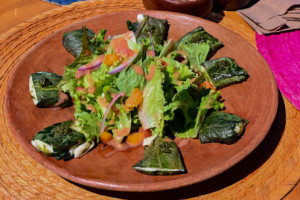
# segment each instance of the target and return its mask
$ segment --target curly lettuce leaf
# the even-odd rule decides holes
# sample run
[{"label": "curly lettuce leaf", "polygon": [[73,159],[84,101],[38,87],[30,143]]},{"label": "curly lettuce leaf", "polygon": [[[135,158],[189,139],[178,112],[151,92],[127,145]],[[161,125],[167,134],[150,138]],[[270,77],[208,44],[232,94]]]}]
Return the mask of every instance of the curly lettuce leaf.
[{"label": "curly lettuce leaf", "polygon": [[140,74],[137,74],[134,68],[133,67],[129,67],[121,72],[116,80],[116,85],[120,91],[124,91],[126,95],[127,96],[128,96],[132,93],[133,89],[138,88],[142,91],[146,83],[146,80],[144,76]]},{"label": "curly lettuce leaf", "polygon": [[187,56],[187,58],[190,63],[190,65],[193,65],[197,67],[200,67],[201,64],[206,61],[210,48],[209,44],[205,43],[193,43],[189,44],[186,44],[181,46],[183,50]]},{"label": "curly lettuce leaf", "polygon": [[95,88],[94,96],[104,98],[105,96],[108,101],[112,100],[112,98],[111,94],[113,93],[117,93],[116,81],[117,77],[113,75],[108,74],[107,72],[110,71],[110,67],[104,64],[102,64],[100,69],[96,70],[91,72],[91,74]]},{"label": "curly lettuce leaf", "polygon": [[220,92],[216,92],[212,90],[203,90],[199,93],[194,85],[187,86],[181,87],[177,94],[175,94],[173,102],[165,107],[165,120],[168,120],[171,130],[175,135],[176,137],[185,138],[193,138],[197,137],[199,131],[208,111],[211,109],[214,110],[218,110],[223,109],[223,103],[219,102],[218,99],[220,95]]},{"label": "curly lettuce leaf", "polygon": [[184,81],[189,78],[190,79],[196,78],[198,75],[191,70],[186,64],[182,63],[170,58],[164,58],[166,57],[162,58],[161,57],[161,61],[166,63],[166,70],[171,78],[172,78],[174,84],[179,85],[175,83],[178,81]]},{"label": "curly lettuce leaf", "polygon": [[[101,121],[103,117],[103,112],[99,106],[99,104],[94,100],[88,100],[85,102],[81,101],[82,98],[78,93],[73,97],[75,101],[74,100],[75,111],[74,115],[76,119],[76,126],[81,130],[80,132],[84,133],[86,137],[87,141],[94,140],[95,138],[98,142],[99,140],[99,136],[100,128],[98,124],[102,122]],[[94,107],[91,110],[90,107]]]},{"label": "curly lettuce leaf", "polygon": [[133,90],[133,89],[138,88],[142,91],[144,88],[147,82],[145,77],[145,73],[147,73],[146,69],[151,62],[154,61],[151,59],[150,63],[146,62],[142,63],[142,56],[144,52],[144,49],[141,49],[138,54],[136,59],[135,59],[134,63],[136,63],[125,69],[120,72],[118,77],[117,78],[115,84],[120,92],[125,92],[126,96],[130,96]]},{"label": "curly lettuce leaf", "polygon": [[184,132],[190,128],[194,124],[194,120],[196,116],[197,112],[197,106],[199,105],[200,99],[196,99],[191,95],[192,91],[196,86],[192,84],[191,84],[189,80],[187,80],[183,85],[177,88],[178,91],[174,96],[171,103],[170,103],[164,107],[165,119],[168,123],[172,131],[173,132],[177,133]]},{"label": "curly lettuce leaf", "polygon": [[[171,102],[177,89],[175,88],[179,88],[186,84],[190,85],[193,81],[199,77],[198,74],[194,73],[190,68],[190,67],[185,64],[178,62],[177,61],[170,58],[166,58],[164,57],[160,59],[159,59],[163,66],[164,66],[163,71],[165,76],[165,80],[163,86],[166,102],[169,103]],[[187,83],[183,83],[186,82],[187,80]]]}]

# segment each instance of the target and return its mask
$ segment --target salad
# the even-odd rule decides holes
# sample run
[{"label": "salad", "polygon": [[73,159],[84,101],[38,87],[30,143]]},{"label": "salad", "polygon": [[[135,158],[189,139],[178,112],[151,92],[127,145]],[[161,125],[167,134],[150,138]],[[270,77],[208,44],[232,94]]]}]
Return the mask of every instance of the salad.
[{"label": "salad", "polygon": [[65,33],[62,40],[65,49],[75,57],[74,62],[65,67],[63,77],[51,72],[39,72],[32,74],[29,79],[30,92],[34,104],[41,108],[75,106],[75,121],[70,120],[51,125],[37,133],[32,140],[32,145],[45,155],[66,160],[82,157],[100,144],[113,146],[120,149],[124,146],[136,147],[144,145],[144,157],[132,167],[137,171],[145,174],[156,175],[169,175],[187,172],[179,149],[174,138],[196,139],[203,143],[214,143],[233,144],[241,137],[248,122],[247,120],[233,114],[224,112],[224,106],[219,89],[245,80],[249,77],[247,71],[239,66],[232,58],[226,57],[209,60],[219,48],[223,46],[222,42],[205,31],[203,27],[199,27],[183,36],[177,41],[168,38],[169,25],[167,20],[159,19],[145,15],[137,15],[137,22],[127,21],[128,32],[118,35],[105,37],[106,29],[101,29],[98,34],[85,27]]}]

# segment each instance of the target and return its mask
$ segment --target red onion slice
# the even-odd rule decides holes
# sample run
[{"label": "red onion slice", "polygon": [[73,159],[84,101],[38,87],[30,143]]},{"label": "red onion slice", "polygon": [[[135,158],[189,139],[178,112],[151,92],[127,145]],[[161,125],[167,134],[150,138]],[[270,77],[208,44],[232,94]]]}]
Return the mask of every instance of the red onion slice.
[{"label": "red onion slice", "polygon": [[136,54],[135,56],[130,59],[125,61],[118,66],[112,70],[107,73],[110,74],[112,74],[110,75],[117,73],[121,71],[133,63],[133,62],[137,56]]},{"label": "red onion slice", "polygon": [[112,106],[117,100],[118,99],[123,96],[125,96],[125,92],[121,92],[121,93],[114,97],[107,108],[103,117],[102,123],[101,126],[100,134],[104,131],[105,125],[105,121],[109,112],[109,111]]},{"label": "red onion slice", "polygon": [[82,66],[78,68],[78,71],[84,71],[98,68],[100,67],[103,61],[98,60],[94,60],[96,61],[93,61],[90,63],[86,65],[82,65]]}]

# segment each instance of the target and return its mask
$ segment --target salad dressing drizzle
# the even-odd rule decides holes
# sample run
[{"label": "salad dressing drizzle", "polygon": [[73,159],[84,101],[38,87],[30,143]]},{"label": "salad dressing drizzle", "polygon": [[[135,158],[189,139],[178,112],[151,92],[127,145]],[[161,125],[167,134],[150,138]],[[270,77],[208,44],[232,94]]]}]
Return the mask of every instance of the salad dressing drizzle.
[{"label": "salad dressing drizzle", "polygon": [[136,146],[131,145],[127,142],[123,143],[117,143],[116,141],[112,140],[105,144],[103,143],[99,144],[98,152],[100,156],[105,158],[110,157],[117,153],[118,152],[122,152],[129,151],[137,147],[142,145],[143,144],[135,145]]}]

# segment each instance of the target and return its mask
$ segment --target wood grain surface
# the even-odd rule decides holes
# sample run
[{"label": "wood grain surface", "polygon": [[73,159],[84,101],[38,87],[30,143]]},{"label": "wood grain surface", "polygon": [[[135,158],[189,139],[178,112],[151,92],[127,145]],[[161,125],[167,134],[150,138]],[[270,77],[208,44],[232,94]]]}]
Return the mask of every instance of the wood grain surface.
[{"label": "wood grain surface", "polygon": [[[279,98],[279,105],[278,114],[272,129],[275,134],[267,136],[266,140],[248,157],[237,165],[214,179],[190,188],[183,188],[181,192],[189,193],[185,198],[200,199],[279,199],[284,197],[288,199],[299,199],[300,187],[295,185],[299,179],[299,136],[299,125],[300,119],[299,112],[284,98]],[[0,157],[1,161],[0,170],[1,183],[0,195],[9,199],[71,199],[95,199],[130,198],[140,199],[144,194],[115,193],[108,191],[100,191],[70,183],[52,173],[36,162],[21,148],[7,127],[2,104],[1,115],[1,136]],[[18,40],[24,41],[32,23],[39,24],[40,19],[46,22],[44,15],[37,17],[29,23],[22,24],[10,32],[6,30],[37,15],[48,9],[57,7],[37,0],[20,1],[16,0],[6,1],[2,0],[0,10],[0,22],[6,26],[1,28],[2,38],[0,35],[0,71],[1,81],[0,97],[3,99],[6,85],[12,69],[20,57],[36,42],[33,38],[29,38],[23,46],[18,45]],[[101,6],[102,1],[93,6],[82,5],[82,11],[78,5],[64,11],[56,12],[45,16],[61,22],[60,27],[68,23],[56,19],[60,16],[68,16],[69,22],[77,19],[79,14],[84,14],[84,18],[95,14],[86,12],[87,7],[102,11],[106,9],[108,11],[133,8],[138,9],[143,8],[139,1],[132,4],[125,1],[111,1],[109,5]],[[239,34],[255,46],[254,31],[234,12],[225,12],[225,17],[221,15],[213,15],[214,19],[221,18],[220,24],[226,26]],[[168,198],[169,192],[157,194],[145,194],[151,197],[157,195]],[[39,38],[45,37],[49,31],[42,29]],[[67,192],[69,187],[73,192]],[[17,13],[26,13],[21,16]],[[18,10],[16,15],[14,9]]]}]

